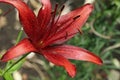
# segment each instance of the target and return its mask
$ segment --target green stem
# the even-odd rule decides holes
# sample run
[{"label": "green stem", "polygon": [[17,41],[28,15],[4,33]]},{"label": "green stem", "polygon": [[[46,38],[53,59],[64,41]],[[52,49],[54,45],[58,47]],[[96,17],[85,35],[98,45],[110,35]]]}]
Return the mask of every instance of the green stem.
[{"label": "green stem", "polygon": [[20,39],[23,33],[23,30],[19,30],[21,31],[18,33],[17,41],[16,39],[16,45],[20,40]]},{"label": "green stem", "polygon": [[[8,68],[6,68],[8,69],[4,71],[2,75],[4,76],[5,73],[16,64],[22,59],[25,57],[23,56],[24,57],[20,59],[14,63]],[[19,42],[23,32],[21,29],[18,34],[18,36],[16,40],[16,44]],[[8,63],[9,63],[9,62],[8,61]]]},{"label": "green stem", "polygon": [[4,76],[6,72],[8,72],[13,66],[14,68],[14,64],[15,65],[25,58],[28,54],[24,54],[26,55],[22,55],[24,56],[22,57],[17,61],[14,63],[8,68],[4,71],[2,75]]},{"label": "green stem", "polygon": [[[5,80],[8,79],[8,75],[10,77],[11,75],[11,80],[13,80],[11,73],[9,73],[10,69],[11,69],[15,66],[27,56],[29,54],[24,54],[26,55],[23,55],[20,59],[13,63],[7,68],[3,71],[2,75]],[[21,29],[20,32],[19,31],[18,36],[16,40],[16,44],[20,41],[23,31]],[[9,62],[8,61],[8,63],[9,63]]]}]

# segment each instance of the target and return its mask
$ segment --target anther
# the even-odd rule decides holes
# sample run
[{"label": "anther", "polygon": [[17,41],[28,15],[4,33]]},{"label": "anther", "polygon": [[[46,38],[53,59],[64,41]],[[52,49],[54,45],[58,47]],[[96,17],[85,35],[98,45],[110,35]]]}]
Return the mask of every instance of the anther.
[{"label": "anther", "polygon": [[42,41],[41,40],[38,44],[39,47],[40,45],[41,49],[44,45],[44,42]]},{"label": "anther", "polygon": [[62,12],[65,7],[65,5],[63,5],[60,10]]},{"label": "anther", "polygon": [[84,34],[83,33],[81,29],[77,29],[80,34]]},{"label": "anther", "polygon": [[53,14],[55,12],[53,11],[50,13]]},{"label": "anther", "polygon": [[50,13],[55,15],[56,13],[57,7],[58,9],[58,4],[56,2],[55,6],[54,11],[53,11]]},{"label": "anther", "polygon": [[58,3],[55,4],[55,8],[54,11],[55,9],[55,13],[58,7]]},{"label": "anther", "polygon": [[79,18],[81,16],[79,15],[76,16],[72,19],[75,20]]},{"label": "anther", "polygon": [[65,38],[66,40],[68,36],[68,32],[66,32]]}]

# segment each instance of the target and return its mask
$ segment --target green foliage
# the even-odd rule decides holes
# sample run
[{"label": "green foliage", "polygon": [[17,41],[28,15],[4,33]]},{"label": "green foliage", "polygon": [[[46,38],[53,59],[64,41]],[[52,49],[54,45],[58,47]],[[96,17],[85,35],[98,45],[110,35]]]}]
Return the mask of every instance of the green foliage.
[{"label": "green foliage", "polygon": [[[21,68],[23,63],[24,63],[25,60],[23,59],[17,62],[18,63],[8,64],[10,65],[5,67],[7,68],[4,70],[7,70],[7,72],[11,73],[15,71],[20,69]],[[14,64],[14,66],[12,65]],[[11,68],[11,66],[12,66],[12,67]]]},{"label": "green foliage", "polygon": [[4,74],[4,80],[14,80],[11,73],[8,72]]},{"label": "green foliage", "polygon": [[1,73],[0,77],[1,76],[4,76],[2,77],[6,80],[14,80],[12,74],[14,72],[20,69],[21,68],[23,63],[24,63],[25,59],[24,58],[29,54],[27,54],[25,55],[19,59],[19,60],[15,62],[11,60],[12,61],[7,62],[6,67],[4,68],[5,69],[0,71]]}]

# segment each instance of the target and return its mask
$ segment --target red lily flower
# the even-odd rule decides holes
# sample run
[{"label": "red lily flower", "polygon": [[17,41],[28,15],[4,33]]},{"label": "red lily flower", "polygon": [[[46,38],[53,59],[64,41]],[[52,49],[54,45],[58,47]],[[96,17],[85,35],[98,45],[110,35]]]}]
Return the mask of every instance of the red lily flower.
[{"label": "red lily flower", "polygon": [[[75,34],[79,32],[81,28],[86,21],[93,9],[93,7],[91,4],[87,4],[75,10],[74,10],[67,14],[63,15],[61,15],[62,9],[63,11],[64,5],[61,9],[58,16],[54,16],[56,15],[58,5],[56,5],[55,9],[52,13],[50,0],[40,0],[41,4],[42,2],[42,7],[41,7],[39,12],[37,16],[35,16],[35,15],[31,9],[21,0],[0,0],[0,2],[2,2],[13,5],[19,12],[19,15],[20,21],[23,26],[24,30],[28,36],[29,37],[22,40],[16,45],[8,50],[3,56],[1,60],[3,61],[7,61],[24,54],[26,54],[30,52],[36,52],[42,55],[51,62],[59,66],[63,66],[71,77],[74,77],[76,72],[76,69],[74,65],[67,60],[70,59],[89,61],[100,65],[102,64],[102,60],[91,52],[88,51],[82,48],[77,47],[70,45],[62,45],[62,44],[63,43],[74,36]],[[57,45],[60,44],[61,44],[61,45]]]}]

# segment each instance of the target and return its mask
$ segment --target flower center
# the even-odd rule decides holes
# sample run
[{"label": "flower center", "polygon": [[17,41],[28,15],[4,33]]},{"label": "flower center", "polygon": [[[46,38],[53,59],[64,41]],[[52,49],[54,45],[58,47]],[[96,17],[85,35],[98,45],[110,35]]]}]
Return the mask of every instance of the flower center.
[{"label": "flower center", "polygon": [[42,48],[43,48],[44,44],[43,41],[40,41],[38,44],[39,47]]},{"label": "flower center", "polygon": [[[49,39],[47,38],[55,34],[57,31],[59,27],[59,25],[57,24],[60,18],[62,12],[65,6],[64,4],[58,11],[58,4],[56,4],[54,9],[55,10],[51,12],[51,18],[50,22],[48,26],[46,26],[46,30],[43,30],[46,32],[44,32],[46,35],[45,34],[40,42],[43,41],[45,41],[47,39]],[[56,16],[57,12],[58,14],[56,18]]]}]

